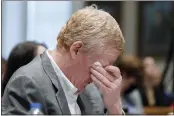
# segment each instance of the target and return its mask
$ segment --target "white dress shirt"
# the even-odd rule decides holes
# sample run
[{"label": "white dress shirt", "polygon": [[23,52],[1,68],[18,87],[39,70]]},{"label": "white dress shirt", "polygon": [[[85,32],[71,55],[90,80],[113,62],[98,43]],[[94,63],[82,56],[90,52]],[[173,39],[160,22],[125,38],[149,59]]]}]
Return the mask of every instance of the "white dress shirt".
[{"label": "white dress shirt", "polygon": [[57,65],[53,59],[51,55],[50,56],[47,50],[46,52],[50,60],[55,72],[56,72],[57,76],[58,74],[60,75],[61,73],[61,76],[58,76],[59,80],[65,94],[68,104],[70,111],[71,114],[81,114],[81,111],[77,103],[77,99],[78,95],[76,94],[74,93],[76,93],[78,89],[73,85],[63,73],[59,67]]}]

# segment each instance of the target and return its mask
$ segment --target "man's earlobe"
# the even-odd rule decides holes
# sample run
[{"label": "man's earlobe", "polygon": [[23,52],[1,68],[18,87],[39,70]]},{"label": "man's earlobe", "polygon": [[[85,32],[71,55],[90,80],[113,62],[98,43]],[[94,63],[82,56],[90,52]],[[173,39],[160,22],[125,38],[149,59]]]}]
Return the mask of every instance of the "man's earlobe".
[{"label": "man's earlobe", "polygon": [[83,42],[81,41],[77,41],[73,43],[70,48],[70,52],[73,59],[75,59],[78,54],[80,49],[82,48],[83,44]]}]

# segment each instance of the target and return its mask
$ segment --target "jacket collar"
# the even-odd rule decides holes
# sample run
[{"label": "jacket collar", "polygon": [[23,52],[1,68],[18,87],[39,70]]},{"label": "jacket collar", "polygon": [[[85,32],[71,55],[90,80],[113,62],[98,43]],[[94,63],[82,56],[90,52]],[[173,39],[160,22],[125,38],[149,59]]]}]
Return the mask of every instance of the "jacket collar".
[{"label": "jacket collar", "polygon": [[50,60],[47,54],[46,55],[46,50],[41,56],[41,57],[43,68],[45,72],[46,73],[53,84],[56,90],[56,96],[58,103],[60,106],[62,113],[63,114],[67,114],[65,115],[71,114],[69,109],[68,104],[66,99],[65,94],[58,79],[58,76],[62,76],[58,74],[58,75],[56,74],[53,68]]}]

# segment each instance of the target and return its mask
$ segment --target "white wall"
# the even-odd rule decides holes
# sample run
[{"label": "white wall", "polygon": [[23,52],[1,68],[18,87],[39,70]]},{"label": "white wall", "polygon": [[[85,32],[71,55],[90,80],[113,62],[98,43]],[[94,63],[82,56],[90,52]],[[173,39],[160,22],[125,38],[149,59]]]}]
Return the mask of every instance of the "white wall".
[{"label": "white wall", "polygon": [[17,1],[2,1],[2,56],[7,59],[9,54],[9,53],[14,46],[15,45],[20,42],[25,40],[26,36],[26,2],[24,1],[19,2]]},{"label": "white wall", "polygon": [[54,48],[56,44],[56,38],[61,28],[66,22],[70,16],[72,12],[72,2],[70,1],[2,1],[2,55],[6,60],[8,57],[10,52],[15,45],[20,42],[27,40],[35,40],[37,41],[46,43],[49,49],[54,49]]},{"label": "white wall", "polygon": [[36,40],[40,42],[43,42],[47,44],[49,49],[54,49],[56,45],[57,41],[56,39],[59,32],[63,25],[66,23],[70,16],[72,11],[72,5],[71,1],[32,1],[28,1],[28,21],[27,27],[28,25],[27,32],[27,40]]}]

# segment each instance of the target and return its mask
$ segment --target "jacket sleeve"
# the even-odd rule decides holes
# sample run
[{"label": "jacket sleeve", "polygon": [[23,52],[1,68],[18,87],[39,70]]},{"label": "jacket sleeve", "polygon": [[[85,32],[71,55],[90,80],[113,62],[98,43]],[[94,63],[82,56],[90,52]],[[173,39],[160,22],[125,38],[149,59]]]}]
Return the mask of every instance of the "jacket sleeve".
[{"label": "jacket sleeve", "polygon": [[84,92],[84,96],[85,94],[87,98],[90,103],[92,104],[93,114],[104,114],[104,105],[101,94],[100,93],[96,86],[95,87],[94,83],[92,83],[86,87]]},{"label": "jacket sleeve", "polygon": [[42,112],[45,114],[47,114],[46,106],[44,97],[39,89],[39,86],[34,79],[31,78],[26,76],[17,76],[19,77],[12,78],[8,83],[5,90],[4,94],[2,98],[2,114],[15,115],[24,115],[29,114],[30,107],[30,103],[41,103],[42,107]]}]

